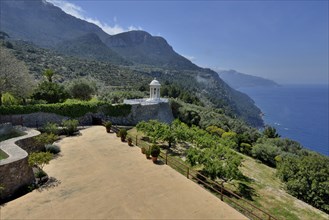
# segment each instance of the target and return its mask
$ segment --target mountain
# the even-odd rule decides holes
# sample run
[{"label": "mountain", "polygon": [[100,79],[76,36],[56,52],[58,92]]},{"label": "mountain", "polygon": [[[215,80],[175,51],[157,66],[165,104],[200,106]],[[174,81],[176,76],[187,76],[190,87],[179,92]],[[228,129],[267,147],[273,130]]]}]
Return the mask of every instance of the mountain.
[{"label": "mountain", "polygon": [[[60,82],[83,76],[93,76],[108,86],[125,85],[128,81],[133,83],[128,86],[138,85],[155,76],[164,82],[179,84],[186,92],[196,94],[206,106],[217,108],[230,115],[247,121],[250,125],[259,126],[263,125],[259,110],[248,96],[231,88],[212,70],[199,67],[174,51],[164,38],[151,35],[144,31],[132,31],[110,36],[97,26],[67,14],[57,7],[43,0],[7,1],[0,0],[0,10],[1,30],[9,34],[14,47],[14,52],[18,59],[24,61],[36,78],[41,78],[42,71],[47,68],[54,69],[60,76]],[[28,41],[33,43],[22,42],[18,40]],[[114,78],[116,83],[112,83]]]},{"label": "mountain", "polygon": [[96,25],[74,17],[65,13],[59,8],[54,6],[54,5],[43,0],[24,0],[26,1],[0,0],[0,29],[8,34],[12,39],[19,39],[32,42],[43,47],[51,47],[63,41],[73,39],[91,32],[97,34],[102,41],[110,36],[103,31],[103,30]]},{"label": "mountain", "polygon": [[111,36],[105,40],[105,44],[113,50],[125,58],[139,64],[142,64],[156,66],[160,66],[164,68],[175,69],[193,69],[195,70],[200,68],[184,57],[176,53],[173,49],[167,42],[164,38],[156,36],[152,36],[148,33],[144,31],[130,31]]},{"label": "mountain", "polygon": [[220,77],[221,78],[228,84],[233,88],[237,89],[243,87],[255,87],[262,86],[273,87],[278,86],[280,85],[271,80],[260,77],[250,75],[238,72],[234,70],[226,70],[224,71],[219,71],[218,73]]},{"label": "mountain", "polygon": [[55,46],[55,50],[63,54],[89,59],[89,60],[110,61],[116,64],[128,65],[132,63],[127,61],[115,52],[107,47],[100,39],[97,34],[93,33],[88,33],[88,34],[69,40],[64,41],[60,43]]}]

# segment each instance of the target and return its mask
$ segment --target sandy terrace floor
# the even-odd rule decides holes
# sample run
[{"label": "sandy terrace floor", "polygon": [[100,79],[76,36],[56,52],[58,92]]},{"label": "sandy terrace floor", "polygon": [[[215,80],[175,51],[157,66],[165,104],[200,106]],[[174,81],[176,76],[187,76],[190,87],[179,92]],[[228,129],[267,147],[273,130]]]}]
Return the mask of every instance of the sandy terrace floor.
[{"label": "sandy terrace floor", "polygon": [[0,208],[0,219],[113,219],[243,219],[247,218],[193,182],[189,180],[166,165],[156,165],[142,155],[138,147],[129,147],[127,143],[123,143],[113,134],[107,134],[104,127],[92,127],[81,131],[81,136],[66,138],[59,142],[62,151],[60,156],[45,167],[45,171],[52,177],[57,179],[56,186],[39,191],[35,190],[31,193],[8,203]]}]

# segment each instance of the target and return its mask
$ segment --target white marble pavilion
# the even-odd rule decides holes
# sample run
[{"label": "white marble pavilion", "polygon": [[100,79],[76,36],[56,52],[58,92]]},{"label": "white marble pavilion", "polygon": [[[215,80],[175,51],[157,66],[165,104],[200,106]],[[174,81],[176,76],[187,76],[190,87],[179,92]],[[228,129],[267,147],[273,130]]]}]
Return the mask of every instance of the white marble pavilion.
[{"label": "white marble pavilion", "polygon": [[160,91],[161,85],[158,80],[157,81],[155,77],[149,85],[150,87],[150,94],[149,98],[137,99],[126,99],[124,100],[124,104],[139,104],[144,105],[157,104],[163,102],[168,102],[168,99],[160,97]]}]

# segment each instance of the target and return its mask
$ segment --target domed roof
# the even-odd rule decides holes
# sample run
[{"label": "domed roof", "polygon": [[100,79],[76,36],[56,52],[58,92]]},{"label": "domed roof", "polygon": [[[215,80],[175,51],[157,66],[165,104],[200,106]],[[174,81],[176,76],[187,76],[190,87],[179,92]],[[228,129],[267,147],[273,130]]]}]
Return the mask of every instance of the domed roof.
[{"label": "domed roof", "polygon": [[160,81],[155,80],[157,79],[155,77],[153,81],[152,79],[152,81],[149,85],[160,86],[162,85],[158,82]]}]

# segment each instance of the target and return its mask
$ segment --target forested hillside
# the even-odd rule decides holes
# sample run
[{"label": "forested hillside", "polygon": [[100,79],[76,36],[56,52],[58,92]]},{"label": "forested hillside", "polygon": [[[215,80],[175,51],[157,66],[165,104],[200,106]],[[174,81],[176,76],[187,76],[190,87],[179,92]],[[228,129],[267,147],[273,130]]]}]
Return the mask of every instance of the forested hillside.
[{"label": "forested hillside", "polygon": [[[231,116],[242,118],[250,124],[256,126],[263,126],[262,121],[259,115],[260,111],[249,97],[242,93],[235,91],[222,81],[215,72],[209,69],[191,70],[175,70],[145,65],[119,66],[111,63],[73,57],[60,54],[51,50],[38,47],[33,44],[22,41],[11,41],[12,48],[8,50],[20,60],[24,62],[36,79],[41,79],[44,69],[52,69],[56,74],[55,79],[59,82],[63,82],[81,77],[92,77],[105,86],[123,86],[127,89],[133,90],[137,90],[142,86],[147,87],[152,78],[156,77],[162,82],[174,83],[187,92],[192,93],[198,97],[205,106],[214,107],[220,109],[225,113]],[[99,88],[100,91],[107,88]]]}]

